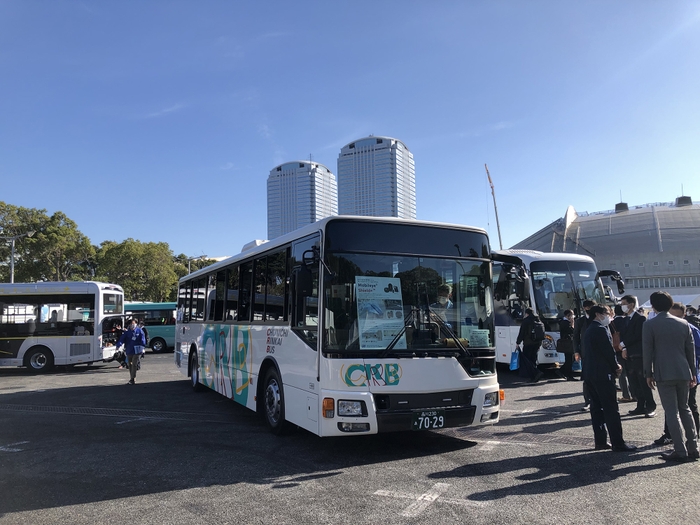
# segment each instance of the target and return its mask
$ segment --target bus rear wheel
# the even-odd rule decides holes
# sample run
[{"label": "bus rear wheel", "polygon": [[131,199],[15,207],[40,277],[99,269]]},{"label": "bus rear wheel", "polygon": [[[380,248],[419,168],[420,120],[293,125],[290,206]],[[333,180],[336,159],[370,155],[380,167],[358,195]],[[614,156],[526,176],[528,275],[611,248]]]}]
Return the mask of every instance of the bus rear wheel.
[{"label": "bus rear wheel", "polygon": [[165,351],[167,347],[167,346],[164,340],[160,338],[154,338],[154,339],[150,341],[150,346],[153,353],[160,353]]},{"label": "bus rear wheel", "polygon": [[54,357],[50,350],[44,347],[35,347],[29,351],[25,359],[25,364],[33,373],[45,373],[52,369],[54,364]]},{"label": "bus rear wheel", "polygon": [[267,373],[265,378],[264,403],[264,412],[267,423],[272,433],[277,435],[281,435],[289,430],[289,424],[285,419],[285,408],[284,393],[282,383],[276,368],[270,368]]}]

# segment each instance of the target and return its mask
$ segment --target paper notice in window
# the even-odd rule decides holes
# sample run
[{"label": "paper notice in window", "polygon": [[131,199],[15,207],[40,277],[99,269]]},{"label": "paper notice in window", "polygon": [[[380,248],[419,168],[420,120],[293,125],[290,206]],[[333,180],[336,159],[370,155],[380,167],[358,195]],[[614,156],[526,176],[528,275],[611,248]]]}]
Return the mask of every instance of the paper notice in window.
[{"label": "paper notice in window", "polygon": [[[385,349],[402,329],[404,325],[404,314],[400,278],[357,276],[355,280],[357,296],[358,324],[360,335],[360,349]],[[406,341],[404,333],[394,347],[398,349],[406,349]]]}]

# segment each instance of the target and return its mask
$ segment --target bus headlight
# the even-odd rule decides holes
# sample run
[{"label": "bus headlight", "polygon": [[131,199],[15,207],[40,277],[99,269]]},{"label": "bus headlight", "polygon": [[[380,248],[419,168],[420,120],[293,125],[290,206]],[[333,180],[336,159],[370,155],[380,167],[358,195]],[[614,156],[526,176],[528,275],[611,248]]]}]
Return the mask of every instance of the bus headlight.
[{"label": "bus headlight", "polygon": [[496,392],[490,392],[485,394],[483,407],[488,407],[497,406],[499,403],[499,399],[500,395],[498,391],[494,391]]},{"label": "bus headlight", "polygon": [[545,350],[554,350],[556,347],[555,343],[553,339],[550,335],[546,335],[544,340],[542,342],[542,348]]},{"label": "bus headlight", "polygon": [[338,400],[337,408],[339,416],[362,417],[367,415],[366,409],[364,407],[364,401]]}]

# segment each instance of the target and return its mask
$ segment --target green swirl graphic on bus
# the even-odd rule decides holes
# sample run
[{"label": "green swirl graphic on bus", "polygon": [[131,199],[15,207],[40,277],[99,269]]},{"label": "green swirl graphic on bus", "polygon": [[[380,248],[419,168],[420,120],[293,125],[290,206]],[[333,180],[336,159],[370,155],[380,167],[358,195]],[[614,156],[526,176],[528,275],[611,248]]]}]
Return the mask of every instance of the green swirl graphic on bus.
[{"label": "green swirl graphic on bus", "polygon": [[354,364],[341,367],[340,373],[342,378],[346,385],[353,387],[360,387],[369,385],[376,386],[395,386],[399,383],[402,373],[401,366],[397,363],[388,363],[386,364]]},{"label": "green swirl graphic on bus", "polygon": [[246,405],[248,395],[248,388],[250,384],[250,370],[252,362],[250,329],[233,326],[232,332],[228,325],[207,325],[202,336],[202,346],[204,351],[200,352],[200,366],[205,371],[200,380],[208,387],[233,399],[237,402]]}]

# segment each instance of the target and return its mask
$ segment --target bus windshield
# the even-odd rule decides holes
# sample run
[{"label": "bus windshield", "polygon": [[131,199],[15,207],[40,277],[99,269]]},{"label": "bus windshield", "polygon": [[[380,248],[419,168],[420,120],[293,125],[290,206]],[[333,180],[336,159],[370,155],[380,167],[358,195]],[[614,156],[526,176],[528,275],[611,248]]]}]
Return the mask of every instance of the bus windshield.
[{"label": "bus windshield", "polygon": [[537,261],[530,264],[533,292],[533,296],[539,316],[548,319],[557,319],[562,317],[565,310],[570,309],[578,315],[582,310],[581,302],[587,299],[600,304],[605,304],[605,295],[600,280],[596,279],[597,269],[593,262],[556,261]]},{"label": "bus windshield", "polygon": [[324,352],[332,354],[391,355],[453,355],[460,352],[468,354],[473,349],[493,347],[493,315],[491,291],[491,266],[489,262],[459,258],[424,257],[392,254],[334,253],[328,255],[326,261],[332,276],[325,279],[324,292],[325,315],[324,332]]}]

